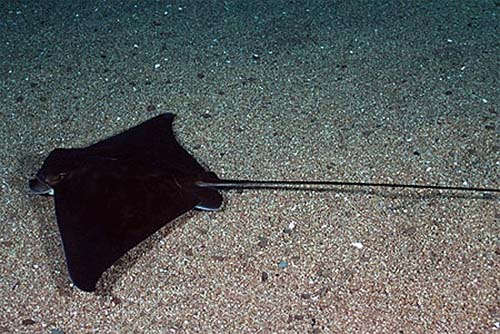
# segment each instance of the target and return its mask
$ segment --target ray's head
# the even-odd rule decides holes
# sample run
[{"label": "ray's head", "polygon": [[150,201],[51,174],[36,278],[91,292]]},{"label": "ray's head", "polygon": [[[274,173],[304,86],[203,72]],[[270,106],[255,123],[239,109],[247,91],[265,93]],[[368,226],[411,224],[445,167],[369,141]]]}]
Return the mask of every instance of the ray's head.
[{"label": "ray's head", "polygon": [[29,188],[32,193],[40,195],[54,195],[54,189],[66,179],[69,178],[78,166],[78,149],[65,149],[57,148],[52,151],[44,161],[40,169],[34,178],[29,181]]}]

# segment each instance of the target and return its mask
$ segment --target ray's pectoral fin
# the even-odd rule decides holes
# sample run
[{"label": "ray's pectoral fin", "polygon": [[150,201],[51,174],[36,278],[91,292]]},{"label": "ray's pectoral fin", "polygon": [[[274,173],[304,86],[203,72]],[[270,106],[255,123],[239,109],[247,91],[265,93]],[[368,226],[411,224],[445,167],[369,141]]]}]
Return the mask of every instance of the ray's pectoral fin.
[{"label": "ray's pectoral fin", "polygon": [[164,114],[149,120],[126,131],[87,147],[75,149],[55,149],[48,156],[34,179],[29,182],[29,187],[33,193],[41,195],[54,194],[56,216],[65,254],[69,274],[74,284],[83,291],[94,291],[101,275],[122,256],[168,223],[194,208],[207,211],[215,211],[221,207],[223,199],[217,189],[195,185],[197,181],[215,182],[220,181],[215,174],[206,170],[176,141],[172,127],[174,114]]}]

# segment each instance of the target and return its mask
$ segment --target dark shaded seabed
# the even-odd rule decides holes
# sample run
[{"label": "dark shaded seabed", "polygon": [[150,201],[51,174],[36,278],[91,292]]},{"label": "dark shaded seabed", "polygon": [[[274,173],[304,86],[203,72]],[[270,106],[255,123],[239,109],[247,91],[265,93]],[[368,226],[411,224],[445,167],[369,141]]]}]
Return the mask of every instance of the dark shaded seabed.
[{"label": "dark shaded seabed", "polygon": [[69,285],[51,200],[27,194],[27,181],[53,147],[84,146],[166,111],[178,113],[174,128],[182,145],[222,178],[309,179],[440,184],[499,187],[499,2],[491,0],[455,1],[157,1],[139,2],[117,1],[7,1],[0,7],[0,170],[0,333],[279,333],[485,333],[500,328],[498,299],[499,213],[498,198],[471,194],[387,189],[359,191],[346,187],[331,193],[272,191],[226,192],[224,209],[214,213],[188,213],[141,245],[103,278],[99,294],[86,294]]}]

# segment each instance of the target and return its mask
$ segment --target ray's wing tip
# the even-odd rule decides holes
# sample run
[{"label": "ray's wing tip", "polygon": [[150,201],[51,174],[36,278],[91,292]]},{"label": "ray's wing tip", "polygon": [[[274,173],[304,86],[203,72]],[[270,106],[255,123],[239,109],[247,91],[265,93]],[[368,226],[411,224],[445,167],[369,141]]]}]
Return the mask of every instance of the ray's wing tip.
[{"label": "ray's wing tip", "polygon": [[91,265],[87,266],[87,270],[82,270],[81,266],[77,267],[67,262],[67,266],[70,279],[73,285],[79,289],[85,292],[94,292],[97,288],[97,284],[103,273],[103,271],[95,268]]},{"label": "ray's wing tip", "polygon": [[160,127],[162,128],[166,126],[168,127],[170,126],[171,127],[173,122],[176,117],[176,114],[170,112],[166,112],[158,115],[140,124],[139,125],[139,126],[147,124],[149,124],[155,127]]},{"label": "ray's wing tip", "polygon": [[70,273],[71,280],[74,286],[81,290],[85,292],[94,292],[96,289],[97,284],[98,280],[94,279],[85,278],[75,279]]},{"label": "ray's wing tip", "polygon": [[165,118],[170,121],[174,121],[173,120],[176,116],[177,115],[171,112],[167,112],[162,114],[161,114],[157,117]]}]

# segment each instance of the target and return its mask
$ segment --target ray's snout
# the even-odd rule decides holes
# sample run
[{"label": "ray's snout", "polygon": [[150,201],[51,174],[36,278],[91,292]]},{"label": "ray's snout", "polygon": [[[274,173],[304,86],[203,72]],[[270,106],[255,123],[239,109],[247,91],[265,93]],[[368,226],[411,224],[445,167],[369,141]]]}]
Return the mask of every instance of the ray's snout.
[{"label": "ray's snout", "polygon": [[44,161],[40,170],[36,173],[35,177],[29,180],[29,188],[32,193],[38,195],[54,195],[54,190],[57,186],[59,184],[69,176],[72,165],[67,162],[75,160],[73,152],[78,152],[77,150],[61,149],[54,149]]},{"label": "ray's snout", "polygon": [[43,180],[38,174],[36,177],[29,180],[29,188],[32,193],[38,195],[53,195],[54,191],[52,187],[44,181]]},{"label": "ray's snout", "polygon": [[32,193],[39,195],[54,195],[54,187],[62,181],[66,177],[67,173],[55,173],[53,174],[45,172],[43,166],[42,169],[37,173],[35,177],[29,181],[29,187]]}]

